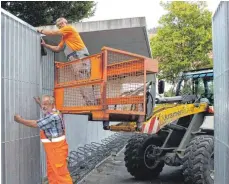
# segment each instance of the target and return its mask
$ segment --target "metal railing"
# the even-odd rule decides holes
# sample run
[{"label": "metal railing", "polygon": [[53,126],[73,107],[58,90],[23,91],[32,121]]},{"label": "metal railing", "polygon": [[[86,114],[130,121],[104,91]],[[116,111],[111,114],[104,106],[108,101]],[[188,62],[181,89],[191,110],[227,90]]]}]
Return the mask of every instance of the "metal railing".
[{"label": "metal railing", "polygon": [[126,144],[133,134],[134,133],[116,133],[107,138],[103,139],[101,143],[93,142],[91,144],[87,144],[82,147],[80,147],[75,151],[71,151],[68,158],[68,165],[69,171],[75,183],[80,181],[81,180],[98,165],[105,159],[111,155],[113,153],[118,153]]}]

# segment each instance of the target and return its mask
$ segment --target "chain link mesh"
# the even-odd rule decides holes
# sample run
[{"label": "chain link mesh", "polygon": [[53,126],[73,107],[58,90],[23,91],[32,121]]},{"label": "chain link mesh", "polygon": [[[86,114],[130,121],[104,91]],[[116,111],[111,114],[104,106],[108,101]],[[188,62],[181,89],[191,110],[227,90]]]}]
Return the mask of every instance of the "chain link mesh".
[{"label": "chain link mesh", "polygon": [[67,83],[72,81],[83,80],[89,79],[91,76],[91,60],[89,59],[81,59],[76,62],[63,66],[65,67],[57,68],[57,84]]},{"label": "chain link mesh", "polygon": [[[139,57],[123,52],[114,51],[107,49],[107,58],[102,62],[107,62],[107,75],[103,79],[101,73],[101,81],[93,82],[93,77],[96,71],[91,71],[92,62],[94,56],[87,58],[79,60],[74,61],[70,63],[65,64],[57,68],[57,85],[64,88],[63,101],[64,99],[63,106],[66,107],[76,107],[80,111],[80,107],[91,106],[98,106],[107,107],[107,110],[112,110],[112,113],[125,113],[125,111],[131,111],[136,114],[144,112],[145,108],[144,106],[145,94],[144,95],[145,83],[144,58]],[[105,86],[106,94],[102,94],[100,89],[103,89],[103,82],[105,78],[106,81]],[[73,85],[77,84],[77,86],[71,87],[69,85]],[[87,83],[94,83],[94,85],[90,85]],[[98,72],[103,72],[99,68]],[[138,94],[134,93],[138,89]],[[104,102],[103,100],[105,96],[106,100]],[[95,63],[92,65],[95,66]],[[98,58],[98,54],[96,57]]]},{"label": "chain link mesh", "polygon": [[[108,64],[107,71],[108,79],[106,89],[107,89],[106,94],[106,98],[121,98],[120,103],[118,104],[107,105],[109,110],[126,111],[136,111],[143,112],[144,110],[143,106],[144,102],[144,98],[142,98],[142,102],[137,104],[133,106],[134,103],[137,103],[133,100],[137,98],[130,98],[132,97],[136,97],[136,95],[133,95],[133,92],[141,87],[142,87],[142,91],[139,93],[142,97],[144,94],[144,61],[141,59],[131,56],[125,54],[108,51]],[[122,100],[122,97],[129,97],[129,103],[126,103],[126,98]]]},{"label": "chain link mesh", "polygon": [[65,88],[64,91],[64,106],[67,107],[74,107],[89,106],[93,106],[102,105],[100,104],[101,92],[101,86],[99,85],[90,85],[86,86],[73,87]]},{"label": "chain link mesh", "polygon": [[108,51],[107,54],[107,59],[108,63],[107,64],[109,65],[119,63],[125,61],[130,61],[135,60],[140,58],[137,58],[137,57],[125,54],[112,51]]}]

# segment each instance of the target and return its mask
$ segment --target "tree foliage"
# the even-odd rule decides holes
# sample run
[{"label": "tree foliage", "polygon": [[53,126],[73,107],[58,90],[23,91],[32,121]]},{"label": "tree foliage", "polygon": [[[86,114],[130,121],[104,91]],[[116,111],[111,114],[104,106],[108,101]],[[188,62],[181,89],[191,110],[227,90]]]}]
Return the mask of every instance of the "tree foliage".
[{"label": "tree foliage", "polygon": [[160,18],[159,23],[160,25],[157,30],[157,35],[152,38],[151,41],[152,55],[159,60],[159,66],[160,70],[159,77],[161,78],[165,78],[166,81],[174,84],[177,76],[181,71],[192,69],[196,69],[206,67],[212,67],[212,59],[208,57],[212,49],[212,43],[211,12],[206,9],[206,2],[183,2],[175,1],[173,2],[165,3],[161,3],[161,4],[167,12],[167,13]]},{"label": "tree foliage", "polygon": [[164,97],[171,97],[175,96],[175,89],[176,88],[173,87],[169,88],[169,90],[165,92],[164,93]]},{"label": "tree foliage", "polygon": [[94,15],[96,4],[94,1],[2,1],[1,4],[1,8],[5,9],[26,22],[34,26],[48,25],[51,24],[55,23],[55,20],[60,17],[65,17],[68,21],[73,22],[79,21],[80,20],[84,18],[87,18]]}]

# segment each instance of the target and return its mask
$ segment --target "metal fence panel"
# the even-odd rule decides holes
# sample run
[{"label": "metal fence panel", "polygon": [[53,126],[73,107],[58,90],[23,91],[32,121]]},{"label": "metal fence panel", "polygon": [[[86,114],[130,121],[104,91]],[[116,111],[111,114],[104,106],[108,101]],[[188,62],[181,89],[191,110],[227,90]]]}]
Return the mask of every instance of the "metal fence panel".
[{"label": "metal fence panel", "polygon": [[213,46],[214,68],[214,85],[215,83],[214,90],[215,90],[214,95],[214,106],[215,114],[214,118],[215,126],[215,184],[229,184],[229,174],[228,176],[229,169],[229,121],[228,123],[229,115],[229,2],[224,1],[220,3],[214,15],[213,20]]},{"label": "metal fence panel", "polygon": [[30,128],[20,125],[14,121],[13,117],[15,113],[19,114],[23,117],[29,119],[35,119],[39,118],[39,110],[33,100],[33,96],[39,95],[39,74],[40,52],[40,40],[39,35],[31,26],[5,11],[2,9],[1,16],[1,28],[2,32],[1,37],[1,62],[2,72],[1,76],[2,84],[1,89],[2,93],[1,95],[2,115],[1,122],[2,130],[1,128],[2,140],[2,184],[10,184],[14,183],[23,184],[40,183],[40,152],[39,133],[37,129]]},{"label": "metal fence panel", "polygon": [[47,49],[46,48],[47,54],[46,56],[42,56],[41,61],[42,69],[41,74],[42,72],[42,94],[46,94],[53,95],[54,83],[54,53],[51,51]]},{"label": "metal fence panel", "polygon": [[[54,81],[54,53],[51,51],[47,49],[46,48],[47,54],[47,55],[41,57],[41,93],[42,95],[46,94],[49,95],[53,95]],[[41,144],[41,152],[40,150],[41,156],[41,174],[42,178],[46,176],[46,156],[44,150],[42,142]]]}]

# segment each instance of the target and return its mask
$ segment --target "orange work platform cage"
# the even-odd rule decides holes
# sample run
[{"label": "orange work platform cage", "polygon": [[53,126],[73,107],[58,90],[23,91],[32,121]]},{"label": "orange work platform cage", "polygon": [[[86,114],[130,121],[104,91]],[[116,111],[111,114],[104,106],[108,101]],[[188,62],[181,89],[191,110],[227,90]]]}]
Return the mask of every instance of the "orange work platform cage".
[{"label": "orange work platform cage", "polygon": [[154,74],[158,72],[158,61],[139,55],[115,49],[104,47],[100,53],[87,57],[69,62],[55,62],[55,80],[54,95],[56,99],[56,108],[60,110],[64,114],[84,114],[89,115],[89,120],[96,121],[100,120],[119,121],[135,121],[140,117],[145,116],[146,112],[146,74]]}]

